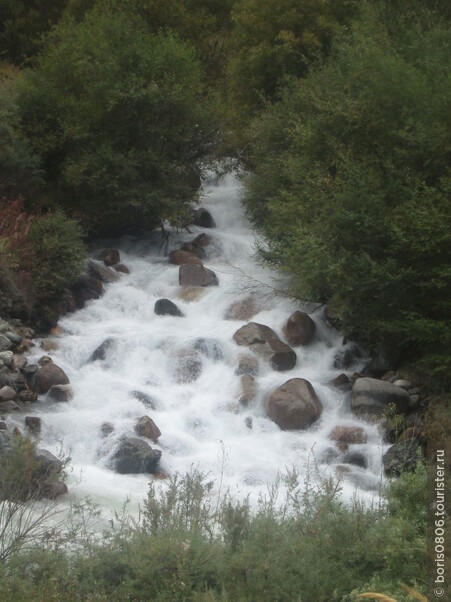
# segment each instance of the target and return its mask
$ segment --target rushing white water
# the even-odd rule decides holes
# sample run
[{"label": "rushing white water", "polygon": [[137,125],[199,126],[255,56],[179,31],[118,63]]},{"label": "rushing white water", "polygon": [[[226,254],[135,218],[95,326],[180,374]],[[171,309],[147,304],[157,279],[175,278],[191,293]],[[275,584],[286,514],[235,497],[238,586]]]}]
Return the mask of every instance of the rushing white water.
[{"label": "rushing white water", "polygon": [[[307,463],[317,460],[320,474],[336,474],[339,458],[330,464],[322,463],[325,450],[334,446],[327,436],[335,425],[363,425],[368,436],[368,444],[351,446],[365,454],[369,464],[367,470],[350,465],[342,484],[344,496],[349,499],[356,489],[365,497],[377,495],[381,481],[382,440],[376,426],[359,421],[350,414],[344,395],[326,384],[340,372],[333,368],[335,353],[343,348],[340,336],[324,322],[321,310],[311,314],[317,325],[315,340],[309,346],[296,348],[297,364],[290,372],[277,372],[261,361],[257,378],[258,398],[246,408],[239,408],[236,401],[240,393],[240,377],[235,375],[238,355],[246,350],[233,342],[233,333],[246,322],[224,320],[224,314],[231,303],[248,295],[251,287],[262,310],[251,320],[271,326],[283,339],[282,327],[293,310],[303,308],[289,299],[268,295],[270,289],[257,282],[275,284],[275,274],[259,265],[253,257],[255,236],[245,218],[240,203],[240,182],[230,174],[218,184],[204,184],[202,203],[214,216],[217,227],[207,232],[214,238],[204,263],[217,274],[220,286],[206,288],[203,295],[195,301],[187,302],[179,298],[178,267],[168,264],[167,252],[207,230],[193,228],[191,233],[172,233],[168,249],[155,234],[146,239],[114,241],[121,251],[121,259],[130,269],[130,275],[122,275],[120,281],[106,286],[102,299],[88,302],[84,309],[61,319],[60,325],[66,333],[57,339],[58,349],[48,354],[69,376],[75,397],[68,403],[53,403],[42,398],[35,407],[43,419],[42,446],[54,452],[61,445],[70,454],[73,470],[71,495],[78,498],[89,495],[106,510],[116,508],[128,497],[136,504],[146,493],[150,475],[120,475],[108,468],[108,460],[122,435],[135,436],[134,426],[138,418],[146,414],[151,416],[163,433],[155,447],[162,450],[161,467],[165,473],[184,472],[194,467],[208,473],[219,489],[222,474],[222,490],[229,489],[233,495],[255,499],[287,468],[296,467],[303,475]],[[312,383],[324,407],[322,417],[308,431],[281,431],[265,414],[265,398],[269,391],[293,377],[306,378]],[[222,348],[224,359],[217,361],[204,357],[201,375],[196,382],[178,385],[172,372],[177,351],[190,346],[199,337],[214,339]],[[153,310],[156,299],[171,298],[185,314],[184,318],[156,315]],[[93,351],[110,336],[118,342],[109,350],[105,361],[87,362]],[[155,401],[156,409],[149,409],[129,394],[137,390],[147,394]],[[114,424],[114,433],[102,438],[100,427],[105,421]],[[44,352],[36,347],[28,361],[37,360]]]}]

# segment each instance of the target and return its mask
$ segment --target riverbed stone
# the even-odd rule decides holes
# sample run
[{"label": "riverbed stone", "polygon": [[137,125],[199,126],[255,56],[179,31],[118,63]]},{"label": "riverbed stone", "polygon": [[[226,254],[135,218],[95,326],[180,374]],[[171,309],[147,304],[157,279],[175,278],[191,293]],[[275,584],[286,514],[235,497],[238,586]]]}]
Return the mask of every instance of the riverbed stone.
[{"label": "riverbed stone", "polygon": [[218,286],[219,282],[215,273],[211,270],[201,265],[191,263],[187,263],[179,266],[179,284],[182,286],[200,286],[204,287],[211,286]]},{"label": "riverbed stone", "polygon": [[296,363],[297,358],[295,352],[287,344],[283,343],[274,331],[268,326],[253,322],[251,322],[236,331],[233,338],[238,345],[242,346],[246,346],[251,350],[268,361],[273,368],[278,371],[286,371],[292,369]]},{"label": "riverbed stone", "polygon": [[248,321],[258,313],[261,309],[256,300],[254,296],[249,296],[244,299],[238,300],[232,303],[226,311],[224,318],[227,320]]},{"label": "riverbed stone", "polygon": [[175,303],[168,299],[160,299],[155,302],[154,310],[156,315],[165,316],[184,317],[183,312],[179,309]]},{"label": "riverbed stone", "polygon": [[181,247],[181,251],[189,252],[190,254],[195,256],[201,260],[206,259],[206,253],[204,248],[195,244],[192,242],[188,243],[184,243]]},{"label": "riverbed stone", "polygon": [[243,374],[240,379],[241,391],[239,399],[239,403],[244,406],[248,405],[256,397],[257,389],[255,378],[251,375],[247,374]]},{"label": "riverbed stone", "polygon": [[146,408],[156,409],[157,405],[154,399],[149,395],[148,394],[141,391],[136,390],[131,392],[130,391],[130,396],[135,399],[136,399],[142,403]]},{"label": "riverbed stone", "polygon": [[202,247],[204,248],[210,245],[212,241],[212,237],[209,235],[205,233],[201,233],[194,239],[193,240],[191,244],[198,247]]},{"label": "riverbed stone", "polygon": [[347,444],[362,444],[367,443],[368,438],[363,428],[359,426],[337,426],[329,433],[329,439],[339,442]]},{"label": "riverbed stone", "polygon": [[208,228],[215,228],[215,222],[211,214],[207,209],[201,207],[194,212],[194,224],[201,227]]},{"label": "riverbed stone", "polygon": [[113,283],[119,280],[120,277],[118,272],[112,268],[105,265],[103,262],[92,259],[88,261],[90,275],[95,278],[96,278],[105,283]]},{"label": "riverbed stone", "polygon": [[13,345],[12,341],[6,336],[4,334],[0,334],[0,351],[5,351],[10,349]]},{"label": "riverbed stone", "polygon": [[289,318],[283,329],[285,337],[290,345],[297,346],[301,345],[304,346],[311,342],[316,332],[316,327],[315,323],[307,313],[297,310]]},{"label": "riverbed stone", "polygon": [[267,414],[282,430],[295,429],[306,429],[321,416],[323,407],[313,387],[309,381],[301,378],[295,378],[289,380],[272,392],[267,400],[266,407]]},{"label": "riverbed stone", "polygon": [[127,274],[127,275],[130,274],[130,270],[129,267],[122,263],[119,263],[113,266],[113,267],[117,272]]},{"label": "riverbed stone", "polygon": [[116,342],[115,338],[110,337],[104,341],[101,345],[96,348],[89,358],[88,362],[102,361],[106,359],[108,353],[114,346]]},{"label": "riverbed stone", "polygon": [[203,265],[202,260],[194,253],[187,250],[172,250],[169,255],[169,262],[174,265],[195,264],[199,265]]},{"label": "riverbed stone", "polygon": [[109,249],[104,249],[99,253],[98,260],[103,261],[106,266],[110,267],[120,263],[120,252],[116,249],[111,248]]},{"label": "riverbed stone", "polygon": [[224,354],[221,346],[219,342],[213,339],[203,338],[197,338],[193,345],[193,349],[197,351],[202,355],[214,361],[222,361],[224,358]]},{"label": "riverbed stone", "polygon": [[362,453],[358,451],[349,451],[344,454],[341,460],[342,463],[356,466],[364,469],[368,468],[368,460],[366,456]]},{"label": "riverbed stone", "polygon": [[380,380],[367,377],[363,377],[356,380],[351,392],[351,410],[358,415],[381,416],[388,407],[393,404],[397,412],[403,413],[409,411],[409,396],[406,390],[391,383]]},{"label": "riverbed stone", "polygon": [[38,361],[40,365],[36,373],[34,385],[39,394],[46,394],[53,385],[65,385],[70,383],[69,379],[65,373],[60,367],[53,363],[52,359],[47,356],[45,356]]},{"label": "riverbed stone", "polygon": [[235,375],[243,375],[247,374],[250,375],[255,376],[259,373],[259,368],[258,359],[254,356],[249,355],[245,354],[240,354],[238,357],[238,365],[235,371]]},{"label": "riverbed stone", "polygon": [[180,289],[177,295],[179,299],[180,299],[188,303],[196,301],[203,297],[207,293],[207,289],[199,286],[187,286]]},{"label": "riverbed stone", "polygon": [[156,442],[161,435],[161,431],[155,423],[150,417],[146,415],[141,417],[138,421],[135,426],[135,432],[139,435],[147,438],[155,442]]},{"label": "riverbed stone", "polygon": [[48,392],[47,398],[57,402],[69,402],[73,397],[73,391],[70,385],[53,385]]},{"label": "riverbed stone", "polygon": [[36,435],[40,433],[42,428],[42,420],[40,417],[34,416],[26,416],[25,419],[25,426],[32,434]]},{"label": "riverbed stone", "polygon": [[11,387],[7,385],[3,386],[0,390],[0,401],[10,401],[16,399],[17,395],[17,392]]},{"label": "riverbed stone", "polygon": [[139,438],[131,437],[124,437],[120,442],[118,448],[114,454],[112,460],[112,466],[119,474],[131,474],[148,473],[152,474],[156,471],[161,455],[161,451],[151,448],[149,444]]}]

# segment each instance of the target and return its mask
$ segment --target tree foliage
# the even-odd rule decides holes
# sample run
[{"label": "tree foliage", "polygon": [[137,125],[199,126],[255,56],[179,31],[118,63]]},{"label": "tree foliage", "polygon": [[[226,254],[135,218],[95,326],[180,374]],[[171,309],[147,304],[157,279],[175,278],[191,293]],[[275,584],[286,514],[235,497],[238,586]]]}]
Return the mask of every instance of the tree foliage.
[{"label": "tree foliage", "polygon": [[83,217],[88,226],[98,231],[109,232],[130,227],[154,227],[162,220],[182,210],[185,203],[192,199],[199,184],[199,159],[204,156],[211,142],[209,109],[202,94],[200,69],[192,50],[170,34],[149,34],[142,20],[130,13],[93,10],[80,23],[66,22],[54,30],[36,69],[25,74],[21,88],[20,101],[24,125],[36,153],[40,156],[47,181],[53,188],[58,204]]},{"label": "tree foliage", "polygon": [[408,351],[410,358],[427,354],[431,364],[445,379],[449,369],[451,342],[449,326],[451,289],[450,135],[451,80],[449,76],[450,29],[426,10],[402,15],[403,29],[397,29],[372,7],[366,7],[349,36],[339,43],[329,62],[286,90],[282,101],[267,109],[253,125],[253,175],[249,180],[246,202],[251,216],[264,230],[269,246],[265,257],[293,275],[293,292],[299,296],[328,302],[339,314],[348,330],[370,344],[382,340]]}]

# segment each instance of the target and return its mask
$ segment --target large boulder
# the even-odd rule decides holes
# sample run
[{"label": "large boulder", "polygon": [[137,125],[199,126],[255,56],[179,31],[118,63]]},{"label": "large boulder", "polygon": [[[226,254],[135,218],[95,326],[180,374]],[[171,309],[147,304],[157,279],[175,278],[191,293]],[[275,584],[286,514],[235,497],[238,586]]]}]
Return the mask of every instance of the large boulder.
[{"label": "large boulder", "polygon": [[161,435],[161,431],[152,419],[148,416],[142,416],[138,421],[135,426],[135,432],[139,435],[147,438],[155,442]]},{"label": "large boulder", "polygon": [[202,207],[194,212],[194,224],[201,227],[208,228],[215,228],[215,223],[213,218],[209,211]]},{"label": "large boulder", "polygon": [[309,315],[302,311],[295,311],[289,318],[284,328],[284,333],[289,344],[295,346],[302,345],[306,345],[313,339],[316,329],[315,322],[311,319]]},{"label": "large boulder", "polygon": [[387,382],[371,378],[365,377],[356,380],[351,392],[351,407],[353,412],[359,415],[367,415],[376,417],[381,416],[390,405],[394,406],[396,412],[401,413],[409,411],[409,394],[402,388]]},{"label": "large boulder", "polygon": [[161,455],[161,451],[153,449],[144,441],[138,438],[132,437],[124,437],[120,442],[119,446],[112,458],[112,466],[119,474],[125,474],[152,473],[156,471]]},{"label": "large boulder", "polygon": [[200,265],[203,265],[202,260],[194,253],[187,250],[173,250],[169,255],[169,262],[174,265],[183,265],[189,263]]},{"label": "large boulder", "polygon": [[36,373],[34,383],[36,390],[39,394],[46,394],[53,385],[65,385],[69,384],[69,379],[65,373],[60,367],[53,363],[52,358],[45,356],[39,360],[39,367]]},{"label": "large boulder", "polygon": [[103,261],[106,266],[113,266],[120,263],[120,252],[116,249],[104,249],[99,253],[98,260]]},{"label": "large boulder", "polygon": [[55,456],[47,450],[43,449],[39,449],[35,451],[36,463],[36,477],[52,477],[62,472],[63,466],[62,462]]},{"label": "large boulder", "polygon": [[155,304],[154,310],[157,315],[163,316],[167,315],[177,317],[184,317],[183,313],[173,302],[168,299],[158,299]]},{"label": "large boulder", "polygon": [[295,429],[306,429],[315,421],[320,417],[323,407],[313,387],[309,381],[301,378],[295,378],[289,380],[272,392],[267,400],[266,407],[267,414],[282,430]]},{"label": "large boulder", "polygon": [[238,345],[242,346],[246,346],[260,356],[267,360],[276,371],[284,371],[292,369],[296,363],[296,353],[287,344],[283,343],[274,331],[267,326],[253,322],[251,322],[236,331],[233,338]]},{"label": "large boulder", "polygon": [[350,444],[363,444],[367,442],[368,437],[363,428],[358,426],[336,426],[329,435],[329,439],[330,439],[339,443]]},{"label": "large boulder", "polygon": [[210,286],[217,286],[219,283],[216,274],[211,270],[203,266],[192,263],[187,263],[179,266],[179,284],[182,286],[199,286],[203,287]]},{"label": "large boulder", "polygon": [[85,274],[80,277],[72,286],[72,290],[75,301],[78,307],[82,308],[86,301],[100,298],[103,292],[103,288],[102,281],[98,278]]},{"label": "large boulder", "polygon": [[419,445],[417,439],[409,439],[409,440],[394,444],[387,450],[382,459],[384,468],[386,474],[392,476],[398,476],[402,473],[408,471],[414,471],[418,461]]}]

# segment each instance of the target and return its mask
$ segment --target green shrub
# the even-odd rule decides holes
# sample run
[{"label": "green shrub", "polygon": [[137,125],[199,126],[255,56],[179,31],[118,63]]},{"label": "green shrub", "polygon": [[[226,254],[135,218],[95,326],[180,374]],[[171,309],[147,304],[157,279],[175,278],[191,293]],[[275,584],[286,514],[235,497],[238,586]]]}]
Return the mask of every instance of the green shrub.
[{"label": "green shrub", "polygon": [[66,217],[62,211],[58,210],[52,213],[45,214],[38,217],[32,222],[29,232],[29,242],[31,249],[31,262],[30,269],[38,300],[42,301],[54,298],[60,294],[64,289],[72,284],[83,272],[86,253],[83,241],[81,228],[75,221]]}]

